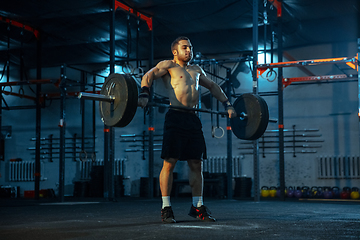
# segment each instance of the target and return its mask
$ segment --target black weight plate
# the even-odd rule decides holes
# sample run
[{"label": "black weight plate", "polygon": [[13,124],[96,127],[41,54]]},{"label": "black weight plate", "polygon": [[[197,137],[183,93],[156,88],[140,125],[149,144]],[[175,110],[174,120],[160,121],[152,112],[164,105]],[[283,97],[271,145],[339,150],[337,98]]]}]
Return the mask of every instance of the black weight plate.
[{"label": "black weight plate", "polygon": [[237,114],[246,113],[247,117],[241,121],[241,117],[232,118],[230,119],[231,127],[234,135],[240,139],[249,140],[253,140],[259,138],[263,134],[266,129],[268,121],[268,113],[267,104],[260,97],[250,93],[245,93],[238,97],[235,101],[233,105]]},{"label": "black weight plate", "polygon": [[256,96],[259,100],[260,106],[261,104],[261,109],[262,115],[260,124],[258,129],[251,139],[248,140],[255,140],[261,137],[265,132],[267,128],[269,120],[269,115],[268,106],[265,100],[261,97],[257,95]]},{"label": "black weight plate", "polygon": [[137,110],[138,92],[137,88],[136,83],[131,77],[131,76],[114,73],[108,76],[105,81],[100,92],[101,94],[106,95],[111,95],[116,97],[113,103],[110,103],[102,101],[99,104],[100,114],[103,121],[105,125],[115,127],[124,127],[128,125],[132,120]]},{"label": "black weight plate", "polygon": [[133,119],[137,109],[138,105],[138,88],[136,82],[131,75],[123,75],[126,79],[128,86],[129,90],[128,95],[129,102],[128,100],[128,106],[127,110],[124,115],[124,119],[123,126],[119,126],[121,127],[124,127],[128,125],[132,120]]}]

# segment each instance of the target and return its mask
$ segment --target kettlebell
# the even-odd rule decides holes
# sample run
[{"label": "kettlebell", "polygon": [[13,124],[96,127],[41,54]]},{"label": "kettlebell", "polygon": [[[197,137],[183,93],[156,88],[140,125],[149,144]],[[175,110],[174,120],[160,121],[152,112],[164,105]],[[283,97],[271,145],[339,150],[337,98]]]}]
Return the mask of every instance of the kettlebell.
[{"label": "kettlebell", "polygon": [[325,199],[331,199],[333,198],[333,194],[331,188],[329,187],[324,187],[324,191],[323,195]]},{"label": "kettlebell", "polygon": [[302,186],[302,197],[305,198],[309,198],[310,196],[310,190],[308,186],[304,186],[303,188]]},{"label": "kettlebell", "polygon": [[317,187],[314,186],[312,187],[311,188],[310,194],[311,192],[310,196],[311,198],[315,198],[317,194]]},{"label": "kettlebell", "polygon": [[301,198],[302,196],[302,192],[300,187],[296,187],[298,188],[294,191],[294,196],[297,198]]},{"label": "kettlebell", "polygon": [[318,198],[323,198],[324,197],[323,188],[321,187],[317,187],[317,191],[316,196]]},{"label": "kettlebell", "polygon": [[332,188],[333,198],[340,198],[340,191],[338,187],[334,187]]},{"label": "kettlebell", "polygon": [[277,190],[275,186],[271,186],[269,192],[269,196],[272,197],[276,197],[277,193]]},{"label": "kettlebell", "polygon": [[294,191],[293,187],[289,187],[287,193],[287,197],[292,198],[294,195]]},{"label": "kettlebell", "polygon": [[262,188],[261,186],[261,196],[264,197],[268,197],[269,195],[269,191],[267,186],[263,186]]},{"label": "kettlebell", "polygon": [[350,197],[351,192],[350,194],[351,189],[348,187],[344,187],[342,192],[340,194],[340,198],[343,199],[349,199]]},{"label": "kettlebell", "polygon": [[[276,196],[276,197],[280,198],[281,196],[281,192],[280,187],[277,187]],[[286,192],[285,195],[286,197]],[[285,189],[286,189],[286,188],[285,187]]]},{"label": "kettlebell", "polygon": [[[279,186],[277,189],[276,195],[279,199],[281,196],[281,191]],[[286,198],[287,195],[287,191],[288,193],[287,187],[285,187],[284,195]]]},{"label": "kettlebell", "polygon": [[359,190],[359,188],[355,187],[353,187],[350,195],[351,199],[359,199],[360,195]]}]

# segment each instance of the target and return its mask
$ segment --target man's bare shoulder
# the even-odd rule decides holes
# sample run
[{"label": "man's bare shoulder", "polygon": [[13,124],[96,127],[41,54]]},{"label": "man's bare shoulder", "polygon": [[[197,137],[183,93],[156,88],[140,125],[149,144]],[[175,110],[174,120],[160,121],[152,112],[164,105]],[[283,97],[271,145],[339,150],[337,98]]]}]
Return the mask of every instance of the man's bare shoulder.
[{"label": "man's bare shoulder", "polygon": [[198,72],[202,74],[204,73],[204,70],[197,64],[192,64],[188,67],[191,67],[192,70]]},{"label": "man's bare shoulder", "polygon": [[159,69],[168,69],[177,65],[176,64],[173,60],[164,60],[162,61],[161,61],[155,66]]}]

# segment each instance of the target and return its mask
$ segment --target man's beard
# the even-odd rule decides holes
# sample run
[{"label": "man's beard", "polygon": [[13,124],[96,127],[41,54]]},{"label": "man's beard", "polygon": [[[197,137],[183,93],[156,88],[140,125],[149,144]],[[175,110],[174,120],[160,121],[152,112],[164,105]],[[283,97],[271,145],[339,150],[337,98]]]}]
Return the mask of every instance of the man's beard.
[{"label": "man's beard", "polygon": [[187,56],[185,54],[182,59],[184,62],[190,62],[192,59],[192,55],[191,54]]}]

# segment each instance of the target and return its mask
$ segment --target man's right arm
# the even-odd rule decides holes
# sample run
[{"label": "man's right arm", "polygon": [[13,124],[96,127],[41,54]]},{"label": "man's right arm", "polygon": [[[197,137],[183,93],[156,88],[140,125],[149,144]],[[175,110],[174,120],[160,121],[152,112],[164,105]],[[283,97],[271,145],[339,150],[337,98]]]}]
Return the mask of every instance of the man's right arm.
[{"label": "man's right arm", "polygon": [[172,62],[171,60],[167,60],[159,63],[154,67],[147,72],[143,77],[141,83],[141,89],[138,101],[138,106],[142,107],[142,108],[146,106],[148,102],[150,92],[150,88],[152,84],[153,80],[157,79],[163,76],[167,73],[169,68],[171,67]]}]

